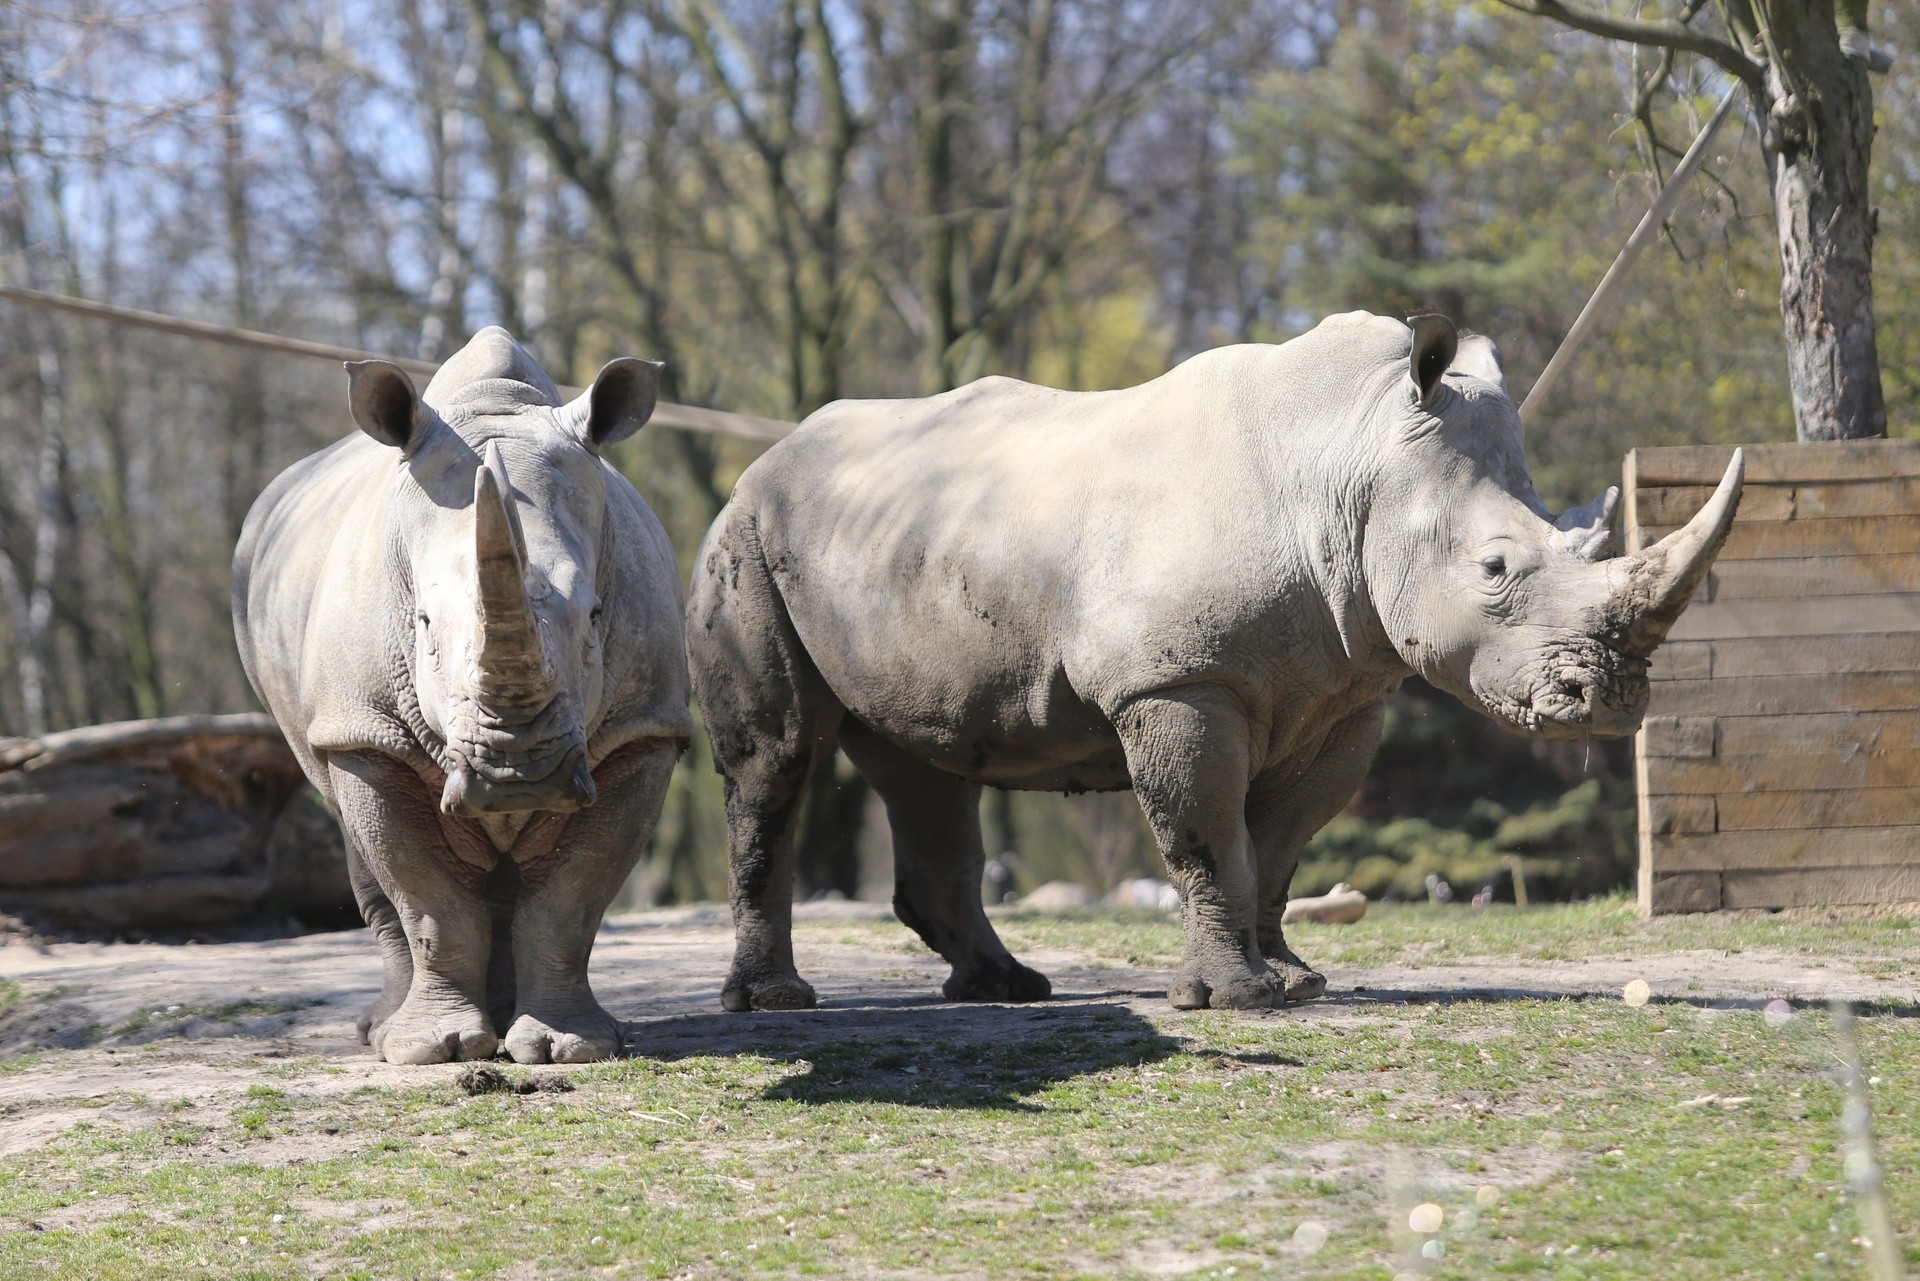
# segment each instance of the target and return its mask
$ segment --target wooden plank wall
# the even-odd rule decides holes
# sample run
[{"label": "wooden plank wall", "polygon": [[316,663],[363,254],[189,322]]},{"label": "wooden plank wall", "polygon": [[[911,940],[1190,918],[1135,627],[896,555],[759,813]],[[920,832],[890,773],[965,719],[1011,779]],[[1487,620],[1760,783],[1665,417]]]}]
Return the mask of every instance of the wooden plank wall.
[{"label": "wooden plank wall", "polygon": [[[1745,490],[1736,523],[1710,577],[1654,660],[1651,704],[1635,750],[1640,822],[1639,904],[1643,913],[1920,901],[1920,441],[1749,446]],[[1730,460],[1731,448],[1688,447],[1635,450],[1624,463],[1624,518],[1629,551],[1649,544],[1686,521],[1702,506]]]}]

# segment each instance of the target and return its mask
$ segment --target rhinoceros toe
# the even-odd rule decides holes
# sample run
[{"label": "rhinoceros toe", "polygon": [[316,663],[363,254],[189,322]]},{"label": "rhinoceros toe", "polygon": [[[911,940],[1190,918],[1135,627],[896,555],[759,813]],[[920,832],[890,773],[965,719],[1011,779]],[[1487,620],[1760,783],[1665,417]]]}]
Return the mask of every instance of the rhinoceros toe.
[{"label": "rhinoceros toe", "polygon": [[943,984],[943,993],[947,1000],[958,1002],[1026,1002],[1049,999],[1052,987],[1046,976],[1008,957],[1004,960],[995,959],[964,973],[957,971]]},{"label": "rhinoceros toe", "polygon": [[1303,967],[1290,965],[1281,968],[1285,983],[1285,997],[1288,1002],[1299,1002],[1321,998],[1325,995],[1327,985],[1325,977],[1320,973]]},{"label": "rhinoceros toe", "polygon": [[817,996],[811,985],[797,976],[783,975],[747,983],[730,980],[722,994],[722,1008],[731,1012],[813,1009],[817,1004]]},{"label": "rhinoceros toe", "polygon": [[1196,966],[1182,966],[1169,984],[1167,995],[1170,1003],[1177,1009],[1269,1009],[1284,1002],[1281,977],[1270,970],[1219,974],[1210,979]]},{"label": "rhinoceros toe", "polygon": [[575,1019],[549,1021],[530,1013],[522,1013],[512,1024],[505,1039],[505,1048],[514,1062],[524,1064],[567,1064],[593,1062],[618,1057],[624,1042],[617,1022],[596,1007],[595,1014]]},{"label": "rhinoceros toe", "polygon": [[414,1014],[404,1005],[383,1024],[373,1029],[374,1047],[385,1061],[398,1065],[417,1065],[491,1059],[498,1050],[499,1038],[476,1009],[470,1018]]}]

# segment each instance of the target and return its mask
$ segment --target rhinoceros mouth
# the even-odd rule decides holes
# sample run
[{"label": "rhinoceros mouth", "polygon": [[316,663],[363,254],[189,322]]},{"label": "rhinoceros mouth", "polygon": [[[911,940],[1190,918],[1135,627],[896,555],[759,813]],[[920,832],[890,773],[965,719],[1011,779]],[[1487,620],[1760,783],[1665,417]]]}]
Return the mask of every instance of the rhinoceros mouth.
[{"label": "rhinoceros mouth", "polygon": [[1597,642],[1584,640],[1526,663],[1511,682],[1498,686],[1474,682],[1474,693],[1490,716],[1522,732],[1542,737],[1617,736],[1633,732],[1643,717],[1649,694],[1646,660],[1623,655]]},{"label": "rhinoceros mouth", "polygon": [[540,811],[569,812],[593,804],[595,789],[588,761],[586,735],[565,694],[556,696],[529,719],[471,702],[464,703],[448,727],[443,767],[448,778],[440,806],[446,813],[471,817],[483,814]]}]

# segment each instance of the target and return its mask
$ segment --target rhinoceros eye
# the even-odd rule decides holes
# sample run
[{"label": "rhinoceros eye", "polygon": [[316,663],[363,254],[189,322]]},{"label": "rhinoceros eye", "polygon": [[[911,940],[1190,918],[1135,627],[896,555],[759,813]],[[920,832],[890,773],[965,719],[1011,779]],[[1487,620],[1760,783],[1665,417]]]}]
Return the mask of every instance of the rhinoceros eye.
[{"label": "rhinoceros eye", "polygon": [[1484,575],[1491,580],[1504,577],[1507,571],[1507,563],[1504,556],[1496,553],[1482,557],[1479,563]]}]

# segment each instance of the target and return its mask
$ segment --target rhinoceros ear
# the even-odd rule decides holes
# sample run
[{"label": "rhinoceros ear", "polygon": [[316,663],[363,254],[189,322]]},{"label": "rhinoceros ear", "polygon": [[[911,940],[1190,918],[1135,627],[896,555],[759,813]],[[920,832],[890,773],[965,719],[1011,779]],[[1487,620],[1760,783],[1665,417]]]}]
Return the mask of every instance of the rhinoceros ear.
[{"label": "rhinoceros ear", "polygon": [[1446,317],[1433,312],[1410,317],[1413,335],[1409,375],[1417,390],[1420,406],[1430,409],[1441,386],[1444,375],[1452,363],[1458,346],[1458,337],[1454,324]]},{"label": "rhinoceros ear", "polygon": [[656,405],[660,372],[664,363],[633,358],[618,358],[605,365],[596,377],[591,388],[567,407],[566,411],[587,448],[595,451],[633,435],[648,421]]},{"label": "rhinoceros ear", "polygon": [[1455,372],[1481,380],[1495,387],[1503,394],[1508,393],[1497,347],[1491,339],[1483,335],[1468,334],[1460,337],[1456,353],[1450,365],[1449,372]]},{"label": "rhinoceros ear", "polygon": [[410,456],[426,433],[431,421],[409,375],[394,364],[379,360],[345,362],[349,380],[350,412],[359,428],[373,438]]}]

